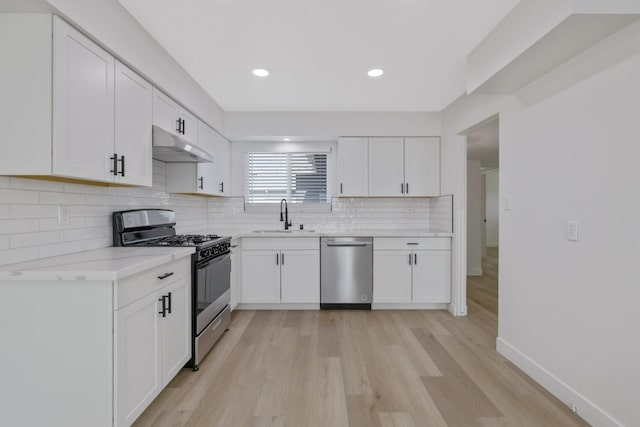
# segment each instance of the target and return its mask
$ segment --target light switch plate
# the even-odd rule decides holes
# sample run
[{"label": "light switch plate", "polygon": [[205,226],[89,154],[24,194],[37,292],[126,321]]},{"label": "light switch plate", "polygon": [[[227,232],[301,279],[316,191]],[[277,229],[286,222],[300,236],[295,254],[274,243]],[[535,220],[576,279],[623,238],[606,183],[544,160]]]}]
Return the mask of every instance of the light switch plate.
[{"label": "light switch plate", "polygon": [[508,211],[512,210],[511,209],[511,196],[507,196],[504,196],[502,200],[503,206],[503,210]]},{"label": "light switch plate", "polygon": [[567,240],[572,241],[578,241],[578,222],[574,220],[569,220],[566,225],[565,232],[565,236]]}]

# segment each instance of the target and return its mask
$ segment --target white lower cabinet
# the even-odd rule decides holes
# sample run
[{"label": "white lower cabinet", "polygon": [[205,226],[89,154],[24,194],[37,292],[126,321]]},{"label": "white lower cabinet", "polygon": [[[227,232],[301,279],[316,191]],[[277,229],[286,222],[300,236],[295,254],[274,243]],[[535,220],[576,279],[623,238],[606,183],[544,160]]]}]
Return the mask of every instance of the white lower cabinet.
[{"label": "white lower cabinet", "polygon": [[320,267],[319,242],[317,238],[258,238],[243,240],[242,261],[242,284],[241,303],[246,304],[285,303],[307,303],[318,304],[320,300]]},{"label": "white lower cabinet", "polygon": [[451,269],[450,238],[375,238],[374,243],[374,289],[373,300],[374,304],[397,303],[403,304],[418,303],[444,304],[450,302],[451,288]]},{"label": "white lower cabinet", "polygon": [[[185,270],[175,263],[159,269],[151,274],[146,272],[127,280],[122,286],[155,289],[147,295],[116,310],[114,315],[115,349],[114,382],[115,390],[115,426],[130,426],[160,392],[191,358],[191,275],[184,275],[165,284],[160,282],[161,289],[156,284],[147,282],[162,280],[156,278],[166,274]],[[190,261],[186,258],[183,263]]]},{"label": "white lower cabinet", "polygon": [[408,263],[408,257],[412,254],[407,251],[374,251],[374,288],[373,303],[411,303],[412,266]]},{"label": "white lower cabinet", "polygon": [[161,319],[158,315],[158,303],[157,294],[153,293],[117,311],[115,316],[116,354],[117,389],[116,393],[117,399],[116,406],[117,426],[130,425],[154,399],[160,391],[162,386],[160,358],[161,348],[160,323]]},{"label": "white lower cabinet", "polygon": [[251,251],[243,250],[242,257],[242,303],[280,303],[280,267],[279,260],[280,252],[277,250],[259,250]]}]

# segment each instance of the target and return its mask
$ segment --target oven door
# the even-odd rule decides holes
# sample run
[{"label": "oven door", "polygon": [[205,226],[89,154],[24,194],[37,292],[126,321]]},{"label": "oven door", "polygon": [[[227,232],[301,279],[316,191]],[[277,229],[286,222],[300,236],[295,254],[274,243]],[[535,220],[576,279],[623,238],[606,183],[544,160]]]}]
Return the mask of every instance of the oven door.
[{"label": "oven door", "polygon": [[196,264],[194,295],[196,322],[195,334],[199,335],[212,320],[229,304],[230,294],[230,284],[231,262],[230,254],[228,253],[210,260],[201,262]]}]

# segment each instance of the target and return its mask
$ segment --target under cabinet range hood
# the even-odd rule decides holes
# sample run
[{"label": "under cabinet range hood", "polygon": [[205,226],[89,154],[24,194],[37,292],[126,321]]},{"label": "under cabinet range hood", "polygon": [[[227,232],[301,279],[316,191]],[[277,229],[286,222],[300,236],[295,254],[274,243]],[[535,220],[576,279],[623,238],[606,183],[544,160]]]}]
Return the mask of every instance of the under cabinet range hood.
[{"label": "under cabinet range hood", "polygon": [[183,140],[179,137],[157,126],[153,125],[152,130],[152,138],[153,144],[152,157],[157,160],[168,163],[209,163],[214,161],[213,156],[205,151]]}]

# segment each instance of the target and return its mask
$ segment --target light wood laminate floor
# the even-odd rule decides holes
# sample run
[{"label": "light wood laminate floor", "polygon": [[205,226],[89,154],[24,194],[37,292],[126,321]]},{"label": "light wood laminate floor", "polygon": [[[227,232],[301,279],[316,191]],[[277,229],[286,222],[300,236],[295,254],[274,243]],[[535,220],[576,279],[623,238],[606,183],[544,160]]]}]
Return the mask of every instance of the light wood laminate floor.
[{"label": "light wood laminate floor", "polygon": [[468,279],[468,317],[457,319],[445,311],[239,311],[233,312],[231,328],[202,363],[200,372],[182,371],[139,418],[136,426],[319,426],[417,426],[575,426],[588,425],[494,350],[497,327],[497,251],[491,250],[483,266],[486,275]]}]

